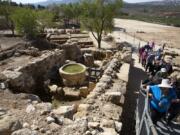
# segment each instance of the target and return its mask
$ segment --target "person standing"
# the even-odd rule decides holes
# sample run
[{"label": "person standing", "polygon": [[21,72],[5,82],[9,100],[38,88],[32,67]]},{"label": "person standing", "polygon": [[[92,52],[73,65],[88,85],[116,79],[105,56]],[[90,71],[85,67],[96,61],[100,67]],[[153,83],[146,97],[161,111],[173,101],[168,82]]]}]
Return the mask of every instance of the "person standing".
[{"label": "person standing", "polygon": [[171,104],[172,100],[176,99],[176,94],[172,88],[172,86],[170,84],[169,79],[163,79],[161,83],[161,84],[153,86],[150,86],[149,89],[150,101],[151,117],[154,124],[157,124],[158,119],[159,120],[166,115]]},{"label": "person standing", "polygon": [[173,71],[172,60],[172,56],[165,56],[164,61],[162,65],[162,68],[166,68],[168,75],[170,75]]},{"label": "person standing", "polygon": [[152,42],[151,46],[150,46],[152,51],[154,51],[155,47],[155,42]]},{"label": "person standing", "polygon": [[145,70],[147,73],[148,69],[151,74],[153,71],[153,63],[155,59],[155,55],[152,53],[151,52],[149,56],[147,56],[146,64],[147,62]]},{"label": "person standing", "polygon": [[141,57],[142,59],[142,66],[145,67],[146,65],[146,60],[148,56],[148,50],[146,48],[145,51],[144,50]]}]

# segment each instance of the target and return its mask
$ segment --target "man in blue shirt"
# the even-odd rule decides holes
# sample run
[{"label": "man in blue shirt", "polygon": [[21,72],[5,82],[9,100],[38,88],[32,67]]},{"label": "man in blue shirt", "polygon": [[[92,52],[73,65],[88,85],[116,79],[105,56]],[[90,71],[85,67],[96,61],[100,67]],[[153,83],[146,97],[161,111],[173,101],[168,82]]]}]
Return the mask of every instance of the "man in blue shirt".
[{"label": "man in blue shirt", "polygon": [[150,86],[149,91],[149,92],[151,96],[150,101],[151,113],[151,117],[154,124],[156,124],[158,120],[162,118],[167,113],[169,108],[171,104],[171,101],[174,99],[176,99],[176,94],[171,85],[170,84],[169,79],[163,79],[161,83],[161,84],[153,86]]}]

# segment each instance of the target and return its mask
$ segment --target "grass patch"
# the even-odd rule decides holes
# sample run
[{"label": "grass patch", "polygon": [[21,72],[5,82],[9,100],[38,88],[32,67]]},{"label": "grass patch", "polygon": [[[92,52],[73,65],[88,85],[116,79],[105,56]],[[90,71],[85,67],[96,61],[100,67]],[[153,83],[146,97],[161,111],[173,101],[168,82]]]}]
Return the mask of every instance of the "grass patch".
[{"label": "grass patch", "polygon": [[72,65],[65,66],[63,69],[63,71],[67,72],[68,73],[78,73],[82,71],[83,71],[84,68],[80,65],[76,64],[72,64]]}]

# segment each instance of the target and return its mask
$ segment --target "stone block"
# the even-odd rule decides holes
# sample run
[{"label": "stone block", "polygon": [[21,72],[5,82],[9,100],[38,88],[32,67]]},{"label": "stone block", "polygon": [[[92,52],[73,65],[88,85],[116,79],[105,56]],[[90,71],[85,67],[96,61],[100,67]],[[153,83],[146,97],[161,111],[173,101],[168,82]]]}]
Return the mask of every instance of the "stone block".
[{"label": "stone block", "polygon": [[118,135],[114,128],[103,128],[103,131],[105,131],[99,134],[100,135]]},{"label": "stone block", "polygon": [[59,116],[64,116],[66,118],[73,119],[73,115],[77,112],[77,108],[76,105],[72,105],[74,106],[61,106],[58,108],[53,110],[53,113]]},{"label": "stone block", "polygon": [[21,129],[22,127],[22,125],[18,119],[19,118],[17,118],[13,116],[5,116],[7,115],[3,116],[4,117],[0,119],[0,134],[3,135],[8,135],[17,130]]},{"label": "stone block", "polygon": [[117,73],[118,79],[122,80],[126,82],[128,82],[129,78],[130,66],[130,64],[124,63],[121,67],[119,73]]},{"label": "stone block", "polygon": [[71,100],[76,100],[80,99],[80,93],[81,95],[80,90],[77,90],[73,88],[65,87],[64,89],[63,87],[64,95],[65,97]]},{"label": "stone block", "polygon": [[88,128],[98,129],[100,127],[100,123],[98,122],[88,122]]},{"label": "stone block", "polygon": [[109,101],[115,104],[119,105],[120,104],[121,94],[122,96],[121,92],[107,92],[105,93],[106,99],[106,101]]},{"label": "stone block", "polygon": [[106,119],[102,119],[101,121],[101,125],[100,123],[101,127],[111,128],[114,128],[114,121],[112,120]]},{"label": "stone block", "polygon": [[91,106],[88,104],[80,104],[78,107],[78,111],[77,109],[78,112],[85,111],[90,111],[91,110]]}]

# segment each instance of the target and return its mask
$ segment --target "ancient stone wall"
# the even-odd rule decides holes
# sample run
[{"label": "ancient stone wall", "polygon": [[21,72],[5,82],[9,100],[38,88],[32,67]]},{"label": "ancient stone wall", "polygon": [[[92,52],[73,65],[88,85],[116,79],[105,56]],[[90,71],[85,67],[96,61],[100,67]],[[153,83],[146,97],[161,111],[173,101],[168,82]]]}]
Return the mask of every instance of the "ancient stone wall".
[{"label": "ancient stone wall", "polygon": [[96,85],[96,86],[92,92],[88,95],[86,99],[81,102],[82,103],[78,105],[66,106],[60,106],[56,109],[52,110],[55,115],[65,117],[65,119],[71,119],[71,123],[67,125],[63,125],[62,129],[58,132],[61,134],[66,135],[72,134],[77,135],[118,135],[121,131],[121,129],[123,125],[123,123],[121,123],[121,115],[123,110],[123,106],[125,101],[125,96],[129,79],[130,64],[122,62],[120,57],[121,57],[118,52],[109,63],[102,77]]},{"label": "ancient stone wall", "polygon": [[12,70],[6,70],[2,72],[2,73],[8,81],[8,82],[10,89],[17,91],[24,92],[33,92],[36,88],[38,86],[42,85],[43,81],[46,81],[44,80],[48,79],[48,72],[55,66],[59,67],[64,64],[65,60],[64,50],[58,50],[58,49],[54,51],[43,51],[41,56],[39,57],[35,57],[30,60],[29,61],[27,64],[20,67],[16,68]]}]

